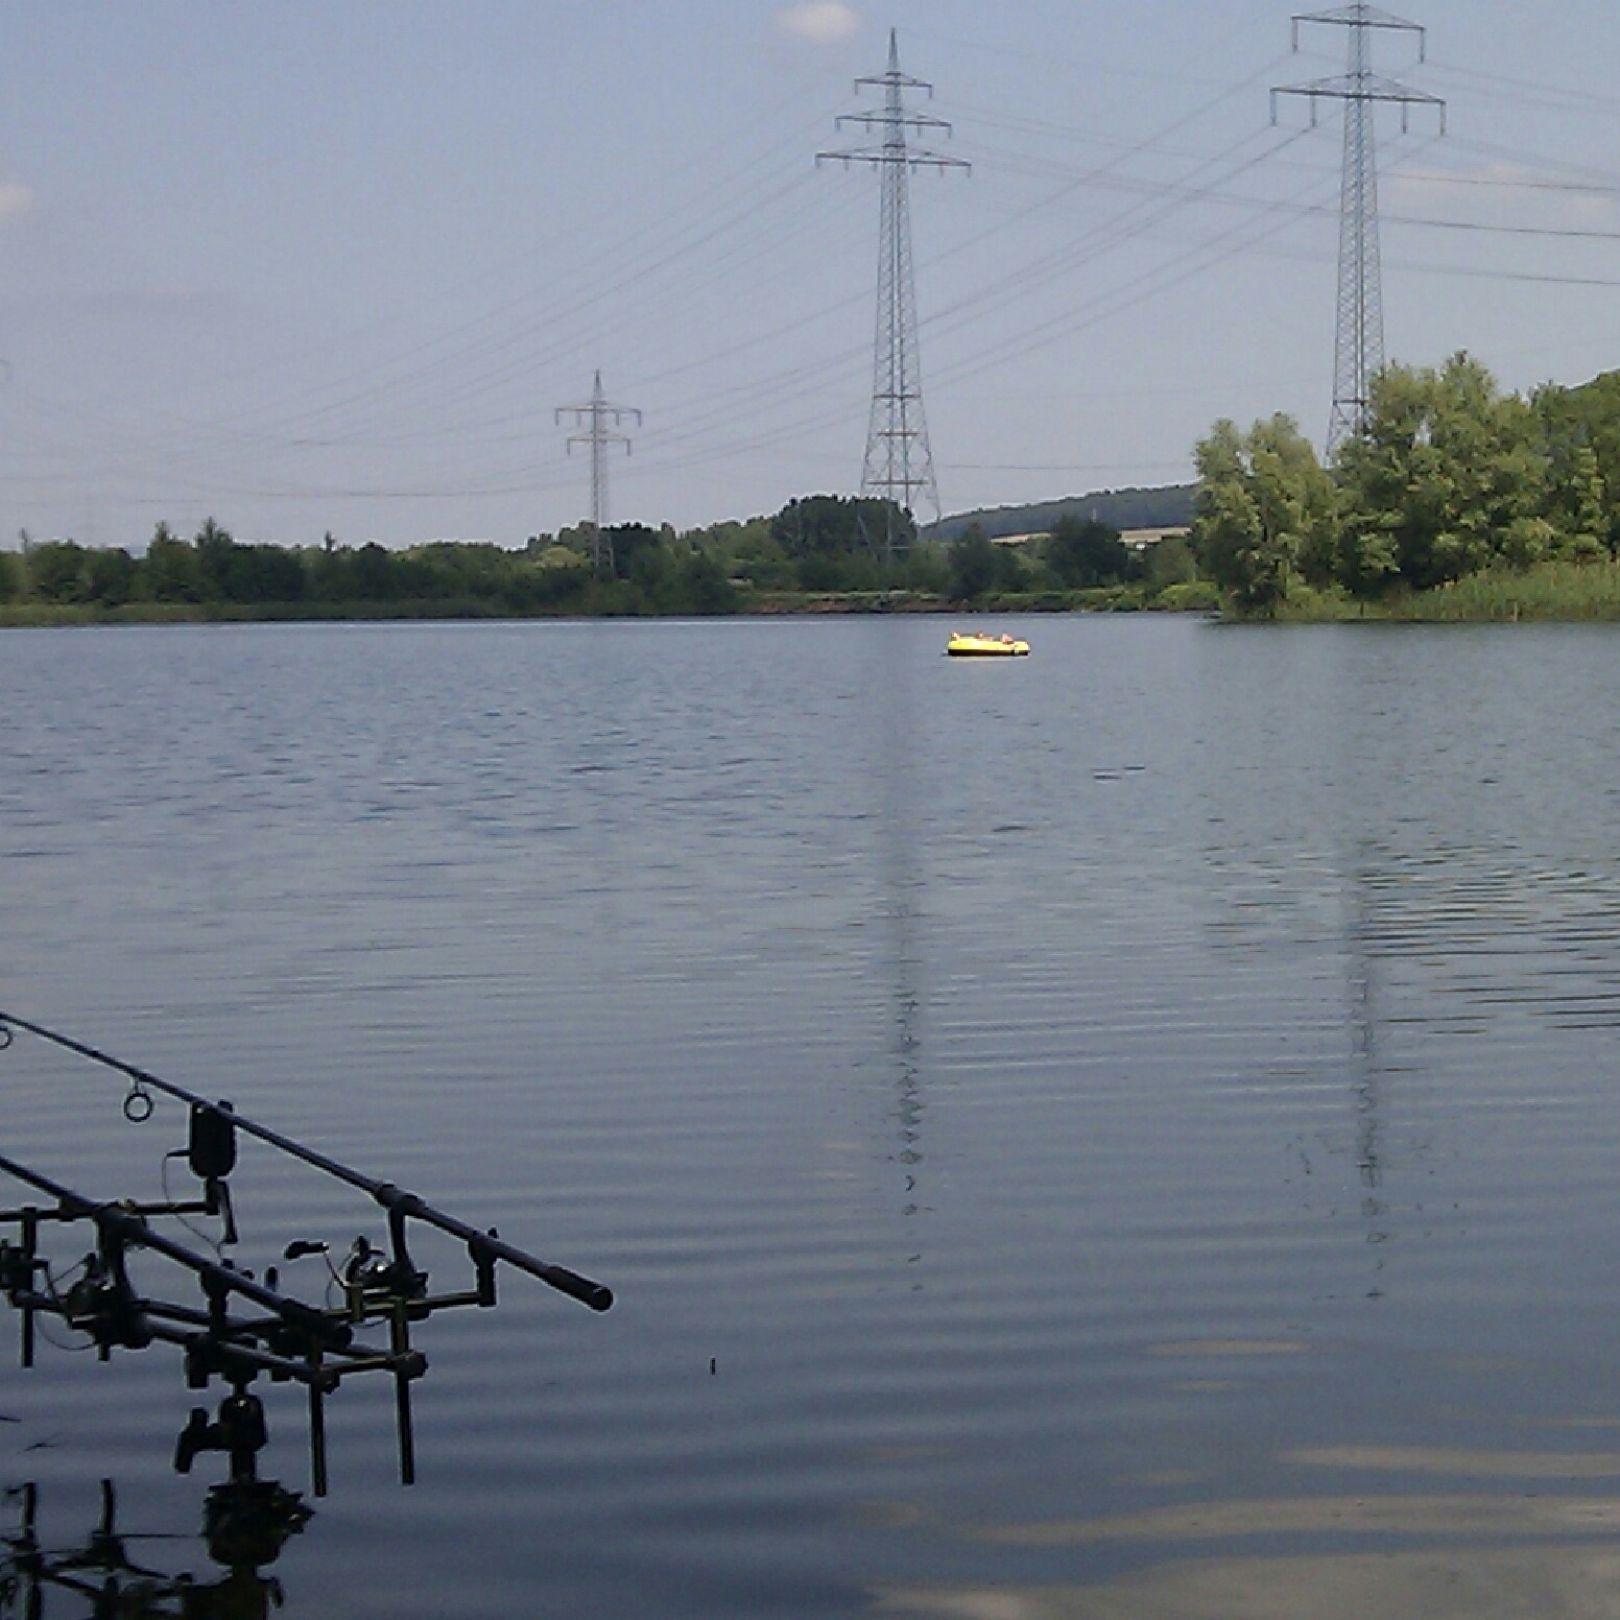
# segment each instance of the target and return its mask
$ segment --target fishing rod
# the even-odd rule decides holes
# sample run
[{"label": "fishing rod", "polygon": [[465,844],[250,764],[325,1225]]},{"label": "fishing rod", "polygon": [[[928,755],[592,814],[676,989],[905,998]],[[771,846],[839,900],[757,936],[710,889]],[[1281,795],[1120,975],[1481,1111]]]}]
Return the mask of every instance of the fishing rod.
[{"label": "fishing rod", "polygon": [[134,1083],[125,1105],[126,1118],[142,1090],[159,1092],[199,1110],[224,1128],[238,1130],[368,1194],[388,1212],[391,1228],[400,1232],[399,1247],[403,1246],[403,1221],[413,1218],[459,1238],[475,1251],[475,1263],[481,1255],[508,1263],[601,1313],[609,1309],[613,1301],[611,1290],[564,1267],[539,1260],[487,1231],[482,1231],[436,1209],[392,1183],[375,1179],[240,1114],[227,1101],[214,1102],[138,1067],[46,1027],[0,1009],[0,1031],[10,1025],[124,1075]]},{"label": "fishing rod", "polygon": [[[610,1289],[566,1267],[548,1262],[437,1208],[391,1182],[379,1180],[237,1112],[228,1101],[214,1101],[47,1026],[0,1010],[0,1052],[13,1045],[17,1029],[123,1076],[131,1083],[122,1110],[133,1124],[151,1117],[156,1092],[188,1106],[186,1160],[202,1186],[201,1198],[146,1202],[96,1200],[8,1156],[0,1155],[0,1172],[55,1202],[0,1211],[0,1227],[17,1227],[18,1240],[0,1239],[0,1293],[22,1314],[22,1366],[33,1366],[36,1316],[49,1314],[90,1335],[104,1361],[115,1349],[140,1350],[161,1342],[182,1349],[189,1387],[201,1389],[217,1376],[231,1387],[214,1421],[196,1407],[176,1447],[175,1467],[187,1473],[199,1451],[227,1452],[233,1481],[252,1481],[256,1454],[268,1442],[263,1407],[249,1387],[260,1374],[307,1389],[312,1477],[316,1496],[327,1490],[324,1399],[350,1375],[381,1370],[394,1378],[401,1482],[415,1482],[411,1383],[425,1374],[428,1360],[410,1344],[410,1328],[442,1309],[496,1304],[496,1265],[505,1263],[601,1313],[614,1302]],[[227,1179],[235,1166],[238,1132],[365,1193],[385,1211],[389,1235],[387,1252],[357,1237],[340,1267],[325,1262],[344,1299],[340,1309],[283,1296],[276,1266],[259,1279],[218,1254],[213,1259],[151,1227],[152,1219],[200,1212],[223,1218],[223,1243],[238,1240]],[[427,1274],[411,1258],[407,1238],[411,1220],[462,1240],[473,1268],[473,1287],[430,1295]],[[136,1289],[127,1265],[131,1250],[149,1251],[189,1272],[204,1295],[201,1307],[144,1295]],[[79,1265],[83,1275],[62,1293],[40,1245],[43,1226],[92,1226],[97,1246]],[[329,1253],[325,1242],[298,1239],[285,1246],[284,1261]],[[354,1333],[368,1321],[388,1326],[387,1347],[361,1344]]]}]

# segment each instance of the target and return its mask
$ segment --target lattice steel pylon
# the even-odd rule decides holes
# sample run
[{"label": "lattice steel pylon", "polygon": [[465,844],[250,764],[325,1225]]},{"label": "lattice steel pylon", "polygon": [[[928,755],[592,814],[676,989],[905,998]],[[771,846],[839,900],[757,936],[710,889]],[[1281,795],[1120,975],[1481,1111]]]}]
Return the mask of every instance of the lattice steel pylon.
[{"label": "lattice steel pylon", "polygon": [[[939,521],[941,508],[922,399],[909,202],[909,176],[914,168],[970,171],[970,163],[911,145],[907,135],[920,131],[951,132],[947,122],[909,110],[904,101],[907,89],[932,93],[932,85],[901,73],[896,31],[891,28],[888,68],[883,75],[856,80],[856,89],[881,88],[886,96],[883,111],[844,115],[837,120],[839,128],[852,124],[882,132],[881,145],[817,153],[817,166],[828,161],[874,165],[882,176],[874,383],[861,494],[888,498],[895,507],[914,513],[921,500]],[[884,546],[891,559],[897,550],[892,511]]]},{"label": "lattice steel pylon", "polygon": [[1293,17],[1293,47],[1298,51],[1302,23],[1338,25],[1349,29],[1349,66],[1347,74],[1272,89],[1272,116],[1275,123],[1279,95],[1308,97],[1314,125],[1321,99],[1343,101],[1345,110],[1334,393],[1327,444],[1329,454],[1364,425],[1372,381],[1384,364],[1384,347],[1374,106],[1380,102],[1399,104],[1405,131],[1413,105],[1437,108],[1442,136],[1446,127],[1446,103],[1440,98],[1414,89],[1372,71],[1372,37],[1375,29],[1417,34],[1420,62],[1426,53],[1426,29],[1365,2]]},{"label": "lattice steel pylon", "polygon": [[568,437],[567,448],[570,455],[576,444],[587,444],[591,449],[592,524],[591,547],[593,571],[597,574],[613,571],[612,543],[605,530],[608,511],[607,448],[621,443],[629,455],[633,444],[629,437],[616,431],[617,425],[627,417],[640,424],[643,415],[638,409],[610,404],[604,395],[600,370],[595,373],[593,395],[588,403],[557,408],[555,415],[558,425],[569,417],[586,431]]}]

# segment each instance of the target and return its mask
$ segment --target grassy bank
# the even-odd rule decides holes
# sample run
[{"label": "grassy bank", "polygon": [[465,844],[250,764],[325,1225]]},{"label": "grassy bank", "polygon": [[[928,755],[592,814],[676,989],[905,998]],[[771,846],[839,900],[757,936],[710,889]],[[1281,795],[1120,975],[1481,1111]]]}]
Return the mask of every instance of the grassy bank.
[{"label": "grassy bank", "polygon": [[1583,563],[1548,563],[1523,574],[1503,570],[1477,574],[1414,598],[1393,616],[1432,622],[1488,622],[1620,620],[1620,562]]},{"label": "grassy bank", "polygon": [[1301,588],[1293,592],[1275,617],[1279,622],[1300,623],[1358,622],[1367,620],[1420,623],[1491,623],[1620,621],[1620,561],[1546,563],[1525,571],[1498,569],[1481,572],[1432,590],[1399,594],[1373,601],[1359,600],[1341,592],[1319,592]]}]

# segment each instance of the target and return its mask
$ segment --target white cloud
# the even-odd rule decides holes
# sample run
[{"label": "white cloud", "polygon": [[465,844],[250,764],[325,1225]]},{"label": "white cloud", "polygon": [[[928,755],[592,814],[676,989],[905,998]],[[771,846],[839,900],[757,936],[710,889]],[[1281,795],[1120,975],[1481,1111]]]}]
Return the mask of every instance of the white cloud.
[{"label": "white cloud", "polygon": [[778,24],[785,31],[818,44],[827,44],[848,37],[859,29],[861,22],[859,14],[844,0],[798,0],[778,13]]},{"label": "white cloud", "polygon": [[0,181],[0,222],[21,216],[31,210],[35,200],[33,192],[26,185],[13,181]]}]

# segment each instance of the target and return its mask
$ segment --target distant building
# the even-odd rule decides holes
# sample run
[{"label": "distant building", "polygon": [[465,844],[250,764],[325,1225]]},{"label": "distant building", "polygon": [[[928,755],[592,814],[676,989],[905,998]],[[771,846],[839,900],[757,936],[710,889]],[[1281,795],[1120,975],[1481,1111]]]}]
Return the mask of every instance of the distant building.
[{"label": "distant building", "polygon": [[[1191,534],[1190,525],[1124,529],[1120,534],[1122,542],[1131,549],[1141,551],[1168,539],[1185,538]],[[991,536],[992,542],[999,546],[1021,546],[1050,539],[1050,531],[1034,532]]]},{"label": "distant building", "polygon": [[1122,530],[1121,537],[1124,544],[1131,549],[1141,551],[1168,539],[1185,539],[1192,533],[1189,525]]}]

